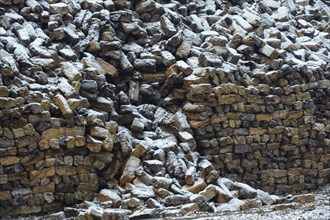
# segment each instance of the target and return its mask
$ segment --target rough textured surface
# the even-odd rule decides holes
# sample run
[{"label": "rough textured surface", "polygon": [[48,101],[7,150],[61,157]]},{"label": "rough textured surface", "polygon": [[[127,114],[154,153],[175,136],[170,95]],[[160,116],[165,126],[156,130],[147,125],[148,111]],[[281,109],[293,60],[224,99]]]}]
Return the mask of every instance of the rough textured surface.
[{"label": "rough textured surface", "polygon": [[[195,219],[205,219],[205,218],[214,220],[219,219],[231,220],[240,219],[245,219],[249,220],[256,219],[260,220],[285,219],[315,219],[326,220],[330,218],[329,205],[330,188],[328,184],[326,187],[321,187],[321,189],[315,192],[315,203],[296,204],[296,206],[292,208],[283,206],[285,208],[282,210],[274,210],[270,207],[265,207],[261,209],[251,209],[247,211],[242,211],[231,213],[225,213],[218,215],[217,214],[213,215],[196,214],[192,214],[191,217]],[[175,219],[180,219],[178,218],[172,218]]]},{"label": "rough textured surface", "polygon": [[52,219],[61,219],[65,217],[114,219],[160,217],[183,215],[194,211],[213,212],[245,210],[272,203],[276,209],[295,206],[296,202],[311,202],[314,195],[302,195],[293,201],[265,193],[287,194],[311,189],[329,182],[330,170],[330,89],[330,53],[329,1],[223,1],[213,0],[173,1],[151,0],[141,1],[101,0],[27,0],[0,0],[0,216],[7,219],[11,216],[46,214],[86,201],[75,208],[65,208],[64,212],[53,214]]}]

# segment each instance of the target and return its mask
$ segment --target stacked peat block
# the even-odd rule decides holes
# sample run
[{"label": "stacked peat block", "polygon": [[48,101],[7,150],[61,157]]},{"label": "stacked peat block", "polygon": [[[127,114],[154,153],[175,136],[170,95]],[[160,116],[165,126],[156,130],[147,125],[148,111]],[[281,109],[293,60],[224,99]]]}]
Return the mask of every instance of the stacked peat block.
[{"label": "stacked peat block", "polygon": [[[303,190],[329,182],[330,170],[329,157],[330,135],[329,57],[330,46],[328,1],[288,1],[284,2],[269,0],[255,2],[206,0],[180,1],[148,0],[144,1],[100,0],[69,1],[35,0],[0,0],[0,216],[28,215],[51,212],[85,200],[98,199],[99,204],[85,202],[82,206],[83,211],[67,208],[65,215],[61,213],[53,218],[63,219],[64,215],[101,218],[123,217],[135,210],[131,217],[179,215],[199,210],[210,211],[235,210],[280,202],[261,191],[262,203],[253,188],[221,177],[247,182],[270,192],[285,193]],[[223,203],[221,207],[212,203]]]},{"label": "stacked peat block", "polygon": [[[1,87],[1,136],[0,140],[1,158],[0,164],[1,170],[1,208],[1,216],[42,213],[59,209],[65,204],[72,204],[92,199],[98,193],[100,176],[96,173],[107,170],[112,161],[112,149],[116,141],[115,136],[117,125],[114,121],[105,121],[104,115],[86,112],[86,119],[81,115],[73,116],[76,101],[72,98],[67,100],[59,91],[54,98],[56,105],[51,103],[45,93],[29,91],[28,87],[14,88]],[[93,124],[100,116],[98,126]],[[115,171],[110,168],[114,175]]]},{"label": "stacked peat block", "polygon": [[194,100],[193,95],[194,88],[206,85],[211,88],[211,84],[203,84],[191,85],[191,91],[187,96],[189,101],[183,106],[190,124],[194,130],[194,137],[196,138],[199,151],[202,155],[213,155],[211,160],[216,169],[220,169],[222,175],[257,186],[271,192],[281,193],[290,191],[297,191],[311,187],[315,184],[327,183],[325,167],[329,166],[323,151],[327,149],[326,120],[320,123],[315,121],[314,111],[315,107],[310,94],[311,90],[305,85],[290,87],[271,87],[265,84],[260,84],[255,87],[244,87],[229,83],[225,83],[210,89],[208,95],[210,99],[216,96],[217,102],[216,106],[212,102],[202,103]]}]

